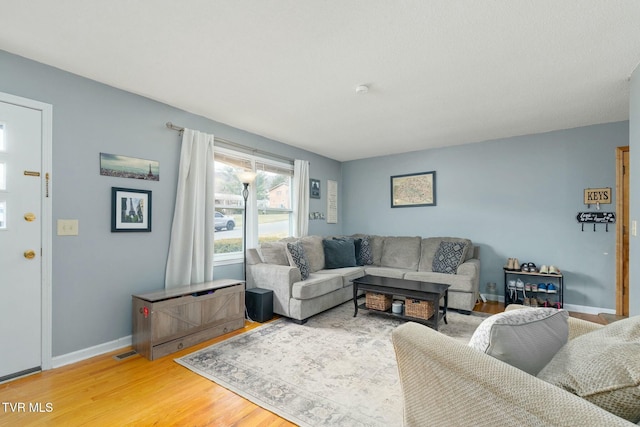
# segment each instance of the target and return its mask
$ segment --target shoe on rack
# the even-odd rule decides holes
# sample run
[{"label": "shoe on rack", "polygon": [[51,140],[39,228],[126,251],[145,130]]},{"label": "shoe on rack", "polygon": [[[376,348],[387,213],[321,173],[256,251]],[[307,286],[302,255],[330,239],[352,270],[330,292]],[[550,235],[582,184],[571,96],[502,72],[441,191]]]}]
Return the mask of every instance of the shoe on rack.
[{"label": "shoe on rack", "polygon": [[537,287],[537,290],[538,292],[547,293],[547,288],[546,284],[542,283],[539,283]]},{"label": "shoe on rack", "polygon": [[561,274],[559,269],[553,265],[552,264],[549,268],[549,274]]},{"label": "shoe on rack", "polygon": [[538,285],[534,283],[532,283],[531,286],[531,292],[538,292]]},{"label": "shoe on rack", "polygon": [[521,266],[521,271],[524,272],[529,272],[529,270],[528,263],[523,263]]},{"label": "shoe on rack", "polygon": [[525,297],[524,300],[523,305],[526,306],[531,306],[530,299],[527,297]]},{"label": "shoe on rack", "polygon": [[516,285],[516,281],[514,280],[509,280],[508,282],[508,286],[507,286],[509,294],[509,299],[512,303],[513,302],[517,299]]},{"label": "shoe on rack", "polygon": [[519,270],[521,269],[520,264],[517,258],[514,258],[514,264],[513,266],[514,270]]},{"label": "shoe on rack", "polygon": [[530,262],[528,264],[528,271],[532,273],[533,273],[537,272],[537,268],[535,264],[536,263]]},{"label": "shoe on rack", "polygon": [[551,283],[548,283],[546,287],[547,289],[546,293],[557,293],[557,289],[555,285]]},{"label": "shoe on rack", "polygon": [[512,258],[508,258],[507,263],[504,268],[508,270],[513,270],[514,263],[514,259]]},{"label": "shoe on rack", "polygon": [[534,297],[532,298],[530,298],[530,306],[533,307],[538,307],[538,299]]},{"label": "shoe on rack", "polygon": [[537,298],[537,303],[538,307],[544,307],[545,305],[545,301],[541,298]]},{"label": "shoe on rack", "polygon": [[539,270],[539,273],[544,274],[548,274],[549,272],[548,267],[546,265],[542,265]]},{"label": "shoe on rack", "polygon": [[522,292],[524,298],[525,296],[526,298],[525,287],[524,282],[520,279],[518,278],[516,281],[516,298],[518,298],[518,296],[517,292]]},{"label": "shoe on rack", "polygon": [[561,305],[559,301],[558,301],[554,304],[555,306],[559,311],[561,309]]},{"label": "shoe on rack", "polygon": [[524,288],[525,292],[530,292],[532,291],[531,284],[529,283],[525,283]]}]

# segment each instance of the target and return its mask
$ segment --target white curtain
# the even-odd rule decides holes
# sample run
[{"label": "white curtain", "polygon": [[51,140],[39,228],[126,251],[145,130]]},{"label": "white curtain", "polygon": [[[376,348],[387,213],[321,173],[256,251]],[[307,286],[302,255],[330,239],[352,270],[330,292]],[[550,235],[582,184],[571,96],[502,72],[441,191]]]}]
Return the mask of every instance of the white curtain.
[{"label": "white curtain", "polygon": [[293,189],[294,216],[295,218],[293,233],[295,237],[302,237],[308,235],[309,213],[309,162],[307,161],[295,159],[294,164]]},{"label": "white curtain", "polygon": [[205,282],[213,280],[214,238],[214,136],[189,129],[183,130],[176,200],[166,272],[165,288],[174,287]]}]

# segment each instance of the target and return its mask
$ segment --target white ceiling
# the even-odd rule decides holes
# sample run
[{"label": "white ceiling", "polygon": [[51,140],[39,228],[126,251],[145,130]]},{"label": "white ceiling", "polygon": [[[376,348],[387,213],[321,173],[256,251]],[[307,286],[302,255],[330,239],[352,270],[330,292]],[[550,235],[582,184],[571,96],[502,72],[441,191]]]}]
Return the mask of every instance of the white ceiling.
[{"label": "white ceiling", "polygon": [[[197,0],[0,0],[0,48],[245,130],[342,161],[629,119],[628,78],[640,61],[640,0],[245,0],[233,1]],[[361,83],[371,86],[368,95],[357,95],[354,88]]]}]

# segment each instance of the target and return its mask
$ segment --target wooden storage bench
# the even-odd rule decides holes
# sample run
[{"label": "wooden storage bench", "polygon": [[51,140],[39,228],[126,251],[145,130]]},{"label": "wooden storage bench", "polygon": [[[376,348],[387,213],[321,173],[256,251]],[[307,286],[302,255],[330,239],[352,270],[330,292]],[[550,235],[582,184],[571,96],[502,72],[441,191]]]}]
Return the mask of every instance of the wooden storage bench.
[{"label": "wooden storage bench", "polygon": [[136,352],[151,360],[155,359],[207,340],[244,327],[245,298],[244,293],[244,282],[230,279],[222,279],[195,285],[179,287],[147,294],[132,296],[133,340],[133,347]]}]

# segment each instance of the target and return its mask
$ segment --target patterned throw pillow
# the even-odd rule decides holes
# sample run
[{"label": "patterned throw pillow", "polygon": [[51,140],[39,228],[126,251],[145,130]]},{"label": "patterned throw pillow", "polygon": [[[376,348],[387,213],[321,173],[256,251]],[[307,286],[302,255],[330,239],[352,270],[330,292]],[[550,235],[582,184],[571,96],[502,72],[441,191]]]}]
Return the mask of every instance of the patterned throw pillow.
[{"label": "patterned throw pillow", "polygon": [[442,241],[439,246],[434,256],[432,264],[432,271],[435,272],[450,274],[456,274],[458,266],[463,262],[467,246],[465,243],[449,241]]},{"label": "patterned throw pillow", "polygon": [[302,280],[308,279],[310,272],[309,262],[306,257],[303,246],[300,242],[296,242],[292,243],[287,243],[287,247],[288,253],[295,266],[300,270],[301,274]]},{"label": "patterned throw pillow", "polygon": [[373,257],[372,250],[371,241],[369,236],[364,236],[361,240],[359,251],[357,251],[356,256],[357,262],[359,266],[369,265],[373,264]]},{"label": "patterned throw pillow", "polygon": [[568,340],[568,313],[563,310],[557,310],[553,308],[525,308],[508,311],[494,315],[484,320],[475,331],[468,345],[493,357],[520,369],[532,375],[536,375],[556,354]]}]

